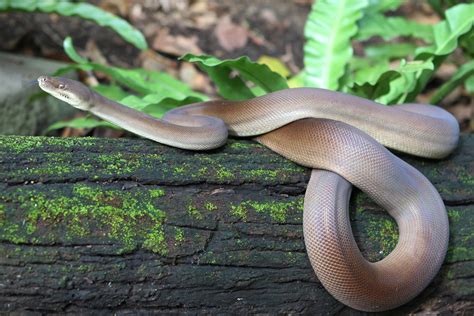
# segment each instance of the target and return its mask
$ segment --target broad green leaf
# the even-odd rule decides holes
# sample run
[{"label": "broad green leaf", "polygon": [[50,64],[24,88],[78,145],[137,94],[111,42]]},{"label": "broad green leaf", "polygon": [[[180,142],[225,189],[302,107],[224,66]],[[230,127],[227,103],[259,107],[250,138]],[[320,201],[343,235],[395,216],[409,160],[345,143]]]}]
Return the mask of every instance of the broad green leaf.
[{"label": "broad green leaf", "polygon": [[472,30],[470,31],[462,36],[461,36],[460,40],[460,44],[463,49],[472,57],[474,57],[474,29],[470,29]]},{"label": "broad green leaf", "polygon": [[98,127],[107,127],[111,128],[120,129],[119,127],[113,124],[104,121],[89,117],[82,117],[78,118],[68,121],[63,121],[57,122],[51,125],[47,128],[46,133],[50,131],[67,127],[74,128],[83,128],[90,129]]},{"label": "broad green leaf", "polygon": [[268,92],[280,90],[287,88],[286,80],[280,75],[272,70],[266,65],[253,62],[246,56],[243,56],[237,59],[221,60],[215,57],[206,55],[197,56],[192,54],[187,54],[180,59],[204,65],[210,67],[214,67],[227,66],[239,72],[245,79],[250,81],[263,88]]},{"label": "broad green leaf", "polygon": [[135,109],[149,114],[156,117],[161,118],[163,114],[172,109],[178,106],[189,104],[202,101],[201,99],[193,97],[186,97],[180,100],[168,97],[161,94],[149,94],[142,98],[132,95],[126,97],[118,102],[127,106]]},{"label": "broad green leaf", "polygon": [[[78,63],[59,70],[59,74],[74,69],[95,70],[109,75],[111,79],[119,83],[123,86],[134,91],[137,95],[125,92],[121,87],[113,83],[110,85],[99,85],[92,88],[96,91],[106,97],[133,108],[159,118],[167,111],[180,105],[203,101],[209,99],[205,95],[192,91],[189,86],[167,74],[158,72],[147,71],[143,69],[125,69],[98,64],[89,62],[75,51],[71,38],[67,37],[64,42],[64,48],[69,57]],[[59,122],[51,126],[50,129],[56,129],[68,126],[71,127],[84,127],[91,128],[99,126],[108,126],[110,124],[92,119],[83,119],[66,122]],[[145,95],[143,98],[139,95]]]},{"label": "broad green leaf", "polygon": [[394,70],[388,70],[382,71],[378,70],[378,73],[371,74],[371,82],[366,81],[359,84],[348,85],[345,92],[369,99],[374,100],[379,96],[389,93],[390,87],[390,82],[400,77],[401,75],[400,73]]},{"label": "broad green leaf", "polygon": [[58,69],[51,75],[56,76],[62,76],[67,73],[81,69],[80,67],[79,67],[75,64],[70,64],[72,65],[65,66]]},{"label": "broad green leaf", "polygon": [[123,89],[116,85],[108,85],[100,84],[91,88],[93,89],[93,90],[109,99],[116,100],[121,100],[131,94],[126,92]]},{"label": "broad green leaf", "polygon": [[465,82],[465,88],[468,93],[474,93],[474,75],[471,75]]},{"label": "broad green leaf", "polygon": [[459,37],[471,30],[474,22],[474,4],[458,4],[445,12],[446,20],[438,23],[434,26],[435,40],[433,45],[426,47],[422,47],[416,50],[416,55],[415,59],[420,60],[430,60],[434,66],[434,70],[423,70],[416,74],[417,80],[417,87],[408,95],[407,100],[412,101],[424,88],[434,72],[446,58],[451,53],[456,49]]},{"label": "broad green leaf", "polygon": [[180,100],[169,98],[163,98],[160,102],[156,103],[152,103],[144,107],[143,112],[155,117],[160,118],[168,111],[172,109],[180,106],[195,103],[200,101],[193,97],[187,97],[187,98]]},{"label": "broad green leaf", "polygon": [[147,49],[147,44],[143,35],[140,31],[133,27],[126,21],[93,5],[86,3],[78,3],[62,0],[0,0],[0,11],[18,11],[56,13],[65,16],[78,16],[84,19],[91,20],[99,25],[110,28],[116,32],[125,40],[140,49],[143,50]]},{"label": "broad green leaf", "polygon": [[225,98],[232,100],[239,100],[251,98],[255,96],[251,89],[247,86],[246,81],[251,82],[262,89],[267,93],[288,88],[288,86],[285,78],[273,71],[266,65],[253,62],[246,56],[235,59],[221,60],[215,57],[206,55],[197,56],[192,54],[187,54],[179,58],[186,61],[197,63],[203,70],[207,72],[218,88],[219,94]]},{"label": "broad green leaf", "polygon": [[71,38],[67,37],[64,42],[65,51],[69,57],[78,63],[74,67],[85,70],[94,70],[99,71],[108,75],[114,80],[127,87],[141,94],[162,94],[175,99],[183,99],[190,96],[198,98],[202,100],[206,100],[207,96],[193,91],[189,86],[184,83],[165,73],[151,71],[147,71],[143,69],[126,69],[98,64],[89,62],[78,54],[73,47]]},{"label": "broad green leaf", "polygon": [[444,9],[442,6],[442,0],[427,0],[433,10],[441,17],[445,16],[444,15]]},{"label": "broad green leaf", "polygon": [[73,45],[72,38],[68,36],[63,42],[63,47],[66,53],[70,59],[79,64],[87,64],[88,60],[79,55],[76,51]]},{"label": "broad green leaf", "polygon": [[[203,63],[199,63],[199,67],[207,73],[217,87],[219,95],[229,100],[242,100],[254,98],[255,94],[251,90],[246,84],[241,77],[237,76],[231,67],[227,66],[213,67],[215,66],[208,66]],[[186,55],[185,57],[190,57]]]},{"label": "broad green leaf", "polygon": [[386,40],[389,40],[399,36],[409,36],[422,39],[427,43],[431,43],[433,40],[433,30],[431,25],[420,24],[401,17],[386,17],[381,14],[370,14],[361,19],[359,25],[359,31],[356,37],[357,40],[366,40],[375,36],[379,36]]},{"label": "broad green leaf", "polygon": [[356,57],[354,56],[349,62],[349,67],[352,71],[356,71],[361,69],[370,67],[374,64],[374,60],[367,58]]},{"label": "broad green leaf", "polygon": [[304,71],[301,71],[301,72],[289,79],[288,82],[289,87],[292,88],[304,87]]},{"label": "broad green leaf", "polygon": [[355,72],[354,77],[354,83],[358,85],[362,85],[368,83],[371,85],[375,85],[381,76],[384,72],[389,71],[389,62],[386,60],[381,61],[381,62],[363,67],[359,70]]},{"label": "broad green leaf", "polygon": [[290,71],[282,61],[277,58],[265,55],[261,55],[257,60],[257,63],[267,65],[272,71],[277,73],[281,76],[286,78],[287,77],[292,73]]},{"label": "broad green leaf", "polygon": [[414,54],[416,47],[414,44],[408,43],[382,43],[384,44],[366,46],[364,49],[366,57],[374,59],[383,59],[387,60],[397,58],[402,58]]},{"label": "broad green leaf", "polygon": [[430,101],[431,104],[437,104],[458,86],[464,83],[465,80],[474,74],[474,60],[473,60],[461,66],[452,77],[439,88],[438,88],[436,92],[432,97]]},{"label": "broad green leaf", "polygon": [[385,104],[399,104],[405,102],[409,93],[415,89],[417,82],[417,74],[424,70],[428,70],[432,71],[434,67],[433,63],[429,60],[425,61],[418,61],[406,62],[402,60],[399,67],[398,66],[397,72],[401,74],[401,76],[395,79],[390,81],[390,88],[388,93],[383,95],[377,96],[375,100],[378,102]]},{"label": "broad green leaf", "polygon": [[188,85],[181,81],[164,72],[148,71],[141,69],[134,70],[142,75],[142,84],[149,87],[153,91],[166,96],[170,98],[178,99],[182,99],[188,97],[193,97],[197,98],[201,100],[208,100],[208,97],[206,95],[193,91]]},{"label": "broad green leaf", "polygon": [[304,47],[305,83],[308,86],[337,90],[340,87],[338,81],[344,74],[346,66],[353,54],[353,50],[351,44],[351,39],[358,31],[357,22],[362,16],[363,10],[368,4],[367,0],[343,0],[339,1],[323,0],[319,0],[314,3],[306,23],[304,33],[306,39],[306,43]]},{"label": "broad green leaf", "polygon": [[460,4],[454,7],[453,7],[446,11],[446,20],[440,22],[433,27],[434,37],[434,44],[428,47],[424,47],[417,50],[417,56],[428,54],[439,55],[445,55],[449,54],[456,49],[458,40],[460,36],[466,33],[471,29],[474,22],[474,4]]},{"label": "broad green leaf", "polygon": [[255,95],[240,76],[237,76],[231,67],[225,66],[215,68],[210,66],[206,66],[201,63],[200,68],[208,74],[217,87],[219,95],[226,99],[231,100],[244,100],[253,98]]},{"label": "broad green leaf", "polygon": [[390,69],[388,64],[382,64],[378,67],[373,67],[371,72],[366,68],[361,69],[361,73],[356,76],[356,80],[353,87],[350,91],[354,94],[368,98],[384,104],[391,104],[404,102],[408,93],[413,90],[416,84],[416,73],[425,69],[433,69],[433,64],[429,61],[419,61],[407,62],[402,60],[396,69]]}]

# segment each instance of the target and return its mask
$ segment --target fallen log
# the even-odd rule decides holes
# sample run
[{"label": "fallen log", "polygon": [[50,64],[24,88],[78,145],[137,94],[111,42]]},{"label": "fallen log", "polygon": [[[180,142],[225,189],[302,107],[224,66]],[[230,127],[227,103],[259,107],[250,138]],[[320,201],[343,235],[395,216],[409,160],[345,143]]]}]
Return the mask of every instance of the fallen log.
[{"label": "fallen log", "polygon": [[[130,313],[296,313],[325,314],[346,313],[359,314],[332,298],[317,280],[307,258],[302,235],[302,204],[309,170],[296,165],[253,142],[245,140],[232,140],[223,148],[205,152],[186,151],[139,139],[56,138],[0,136],[0,312],[25,311],[45,312]],[[474,214],[474,135],[462,135],[458,150],[445,160],[437,161],[401,156],[429,178],[439,191],[447,206],[451,234],[448,254],[441,271],[429,287],[417,298],[393,313],[468,313],[474,311],[474,237],[472,229]],[[398,234],[396,223],[363,194],[355,189],[351,203],[352,228],[361,251],[369,260],[380,260],[394,248]]]}]

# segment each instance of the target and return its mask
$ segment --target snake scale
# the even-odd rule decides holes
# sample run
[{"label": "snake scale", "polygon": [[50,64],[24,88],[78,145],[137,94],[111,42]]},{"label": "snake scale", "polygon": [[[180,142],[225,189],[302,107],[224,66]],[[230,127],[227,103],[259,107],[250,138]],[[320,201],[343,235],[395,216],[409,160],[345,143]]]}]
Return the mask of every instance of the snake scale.
[{"label": "snake scale", "polygon": [[[105,98],[79,82],[64,78],[43,76],[37,79],[41,89],[57,98],[144,137],[168,145],[191,150],[204,150],[223,146],[229,134],[236,136],[249,136],[290,160],[313,169],[305,195],[303,220],[304,240],[311,264],[323,285],[336,299],[353,308],[365,311],[385,311],[404,304],[419,294],[431,281],[438,272],[446,254],[449,235],[448,219],[444,203],[435,188],[422,174],[390,152],[386,147],[422,157],[433,158],[444,158],[456,147],[459,136],[459,126],[454,117],[443,109],[431,105],[409,104],[387,107],[365,99],[337,92],[313,88],[286,89],[244,101],[226,101],[218,100],[192,104],[171,110],[160,120]],[[354,240],[349,221],[348,205],[352,185],[358,187],[393,216],[399,228],[399,240],[394,250],[385,258],[377,262],[369,262],[361,254]]]}]

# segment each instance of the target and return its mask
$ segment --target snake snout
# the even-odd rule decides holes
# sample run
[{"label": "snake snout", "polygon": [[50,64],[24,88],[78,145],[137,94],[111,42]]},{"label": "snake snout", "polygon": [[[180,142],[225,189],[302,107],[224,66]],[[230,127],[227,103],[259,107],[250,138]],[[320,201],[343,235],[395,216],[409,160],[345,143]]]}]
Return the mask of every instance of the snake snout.
[{"label": "snake snout", "polygon": [[44,83],[50,80],[52,78],[48,76],[41,76],[37,79],[38,83],[42,84],[40,83]]},{"label": "snake snout", "polygon": [[48,76],[40,76],[39,78],[38,76],[37,82],[40,88],[49,93],[51,88],[56,88],[56,87],[53,82],[52,77]]}]

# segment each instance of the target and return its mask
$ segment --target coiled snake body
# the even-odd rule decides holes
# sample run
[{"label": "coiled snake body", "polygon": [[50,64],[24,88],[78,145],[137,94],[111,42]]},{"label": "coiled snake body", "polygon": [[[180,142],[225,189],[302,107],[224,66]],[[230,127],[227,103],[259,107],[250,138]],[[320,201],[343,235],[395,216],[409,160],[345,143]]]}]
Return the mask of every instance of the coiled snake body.
[{"label": "coiled snake body", "polygon": [[[136,111],[100,96],[79,82],[63,78],[42,76],[38,80],[41,89],[79,109],[85,110],[141,136],[169,145],[185,149],[200,150],[215,148],[225,144],[228,133],[237,136],[254,136],[257,141],[295,162],[313,169],[305,196],[303,228],[306,247],[312,266],[323,285],[336,299],[351,307],[366,311],[381,311],[391,309],[408,302],[425,288],[437,273],[444,259],[447,249],[449,231],[447,214],[443,202],[435,188],[422,174],[387,150],[384,146],[423,157],[440,158],[447,156],[456,146],[460,130],[456,121],[448,112],[430,105],[410,104],[387,107],[368,100],[336,92],[311,88],[287,89],[245,101],[211,101],[189,105],[172,110],[161,120]],[[395,218],[399,231],[399,240],[394,250],[381,261],[372,263],[363,258],[352,235],[348,211],[351,184],[361,189]]]}]

